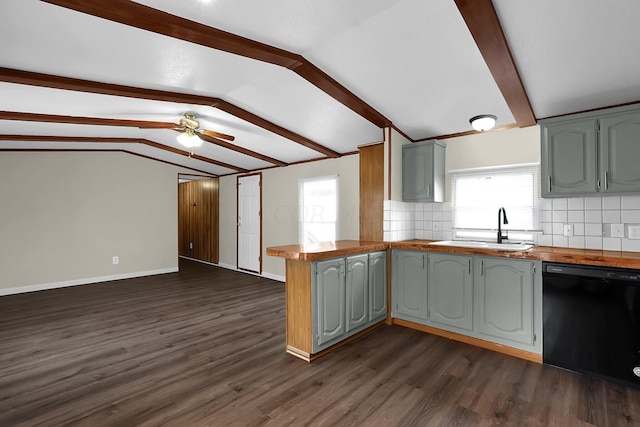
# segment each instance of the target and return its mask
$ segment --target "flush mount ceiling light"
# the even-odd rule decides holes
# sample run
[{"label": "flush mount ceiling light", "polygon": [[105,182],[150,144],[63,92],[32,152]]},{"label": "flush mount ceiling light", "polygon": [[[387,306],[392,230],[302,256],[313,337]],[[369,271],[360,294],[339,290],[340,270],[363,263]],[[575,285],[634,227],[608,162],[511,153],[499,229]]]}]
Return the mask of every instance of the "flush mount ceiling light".
[{"label": "flush mount ceiling light", "polygon": [[188,148],[198,147],[198,146],[202,145],[202,141],[195,133],[194,129],[189,128],[185,128],[184,132],[180,133],[177,137],[178,142],[182,145]]},{"label": "flush mount ceiling light", "polygon": [[492,129],[495,125],[497,118],[495,115],[490,115],[487,114],[483,115],[479,115],[471,118],[470,123],[474,130],[481,132],[486,131]]}]

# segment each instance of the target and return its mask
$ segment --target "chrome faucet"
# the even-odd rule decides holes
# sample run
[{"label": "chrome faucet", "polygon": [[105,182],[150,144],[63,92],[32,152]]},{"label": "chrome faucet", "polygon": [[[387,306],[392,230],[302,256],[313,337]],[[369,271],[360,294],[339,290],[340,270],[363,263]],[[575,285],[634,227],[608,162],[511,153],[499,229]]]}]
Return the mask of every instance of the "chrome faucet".
[{"label": "chrome faucet", "polygon": [[[504,236],[501,228],[501,224],[508,224],[508,222],[506,214],[506,210],[502,206],[498,211],[498,222],[497,243],[499,244],[503,242],[501,241],[508,239],[508,236],[506,230]],[[501,212],[503,215],[503,222],[501,222],[501,217],[500,219]]]}]

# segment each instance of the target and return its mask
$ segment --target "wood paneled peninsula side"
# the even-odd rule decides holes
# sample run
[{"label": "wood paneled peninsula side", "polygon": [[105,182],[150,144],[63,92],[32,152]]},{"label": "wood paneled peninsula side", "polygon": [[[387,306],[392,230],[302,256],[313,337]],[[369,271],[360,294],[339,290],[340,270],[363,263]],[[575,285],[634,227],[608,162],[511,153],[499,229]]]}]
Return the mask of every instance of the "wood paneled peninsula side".
[{"label": "wood paneled peninsula side", "polygon": [[387,316],[387,255],[388,243],[350,240],[343,240],[309,245],[298,244],[266,248],[267,255],[286,258],[286,352],[307,361],[311,361],[385,323]]}]

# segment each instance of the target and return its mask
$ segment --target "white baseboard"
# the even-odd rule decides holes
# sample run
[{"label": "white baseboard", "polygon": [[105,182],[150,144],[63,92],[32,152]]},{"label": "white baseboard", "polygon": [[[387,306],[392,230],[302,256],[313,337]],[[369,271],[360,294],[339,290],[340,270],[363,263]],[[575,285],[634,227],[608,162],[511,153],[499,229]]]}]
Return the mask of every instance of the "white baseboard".
[{"label": "white baseboard", "polygon": [[179,271],[177,266],[169,268],[120,274],[87,278],[40,284],[23,286],[11,288],[0,288],[0,296],[23,293],[59,288],[82,285],[109,281],[155,275],[175,272]]},{"label": "white baseboard", "polygon": [[238,269],[236,266],[224,263],[216,264],[196,259],[183,256],[179,256],[182,258],[187,259],[194,261],[216,266],[227,269],[247,274],[258,276],[277,281],[284,282],[286,281],[284,276],[276,275],[271,273],[265,272],[261,274],[244,270]]}]

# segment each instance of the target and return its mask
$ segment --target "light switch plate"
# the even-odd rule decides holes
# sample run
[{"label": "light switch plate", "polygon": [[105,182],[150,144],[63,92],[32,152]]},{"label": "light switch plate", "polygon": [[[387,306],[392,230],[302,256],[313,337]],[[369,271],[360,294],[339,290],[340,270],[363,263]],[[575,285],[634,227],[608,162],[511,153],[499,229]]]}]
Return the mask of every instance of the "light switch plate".
[{"label": "light switch plate", "polygon": [[564,224],[563,232],[563,236],[566,237],[573,237],[574,235],[574,228],[573,224]]},{"label": "light switch plate", "polygon": [[611,224],[611,237],[622,238],[624,237],[624,225],[622,224]]}]

